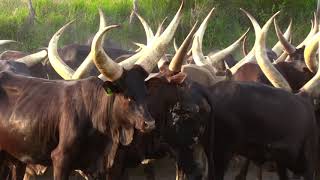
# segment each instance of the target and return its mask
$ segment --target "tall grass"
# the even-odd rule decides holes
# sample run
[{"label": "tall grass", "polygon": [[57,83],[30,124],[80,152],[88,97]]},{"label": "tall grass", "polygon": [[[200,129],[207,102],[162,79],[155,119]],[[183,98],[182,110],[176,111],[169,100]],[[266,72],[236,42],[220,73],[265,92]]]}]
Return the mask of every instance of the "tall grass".
[{"label": "tall grass", "polygon": [[[26,0],[0,0],[0,39],[13,39],[22,43],[16,49],[29,51],[41,47],[45,47],[54,33],[67,22],[76,19],[75,24],[65,34],[62,39],[61,44],[76,43],[85,43],[87,39],[97,31],[99,19],[98,16],[98,8],[101,8],[105,13],[109,24],[120,24],[121,28],[112,31],[108,36],[114,41],[126,48],[133,48],[131,41],[145,42],[145,36],[140,23],[136,20],[133,24],[129,24],[129,18],[132,7],[132,0],[33,0],[33,4],[36,11],[36,23],[32,26],[27,23],[28,11]],[[197,20],[202,21],[212,7],[216,8],[214,15],[211,19],[204,38],[204,49],[207,51],[214,48],[223,48],[237,39],[251,24],[247,18],[239,9],[240,7],[247,10],[256,17],[258,21],[262,24],[274,13],[280,9],[281,13],[277,19],[283,30],[288,24],[291,17],[294,23],[293,30],[294,43],[296,44],[303,39],[310,29],[310,21],[312,14],[316,7],[316,0],[206,0],[187,0],[184,12],[184,17],[176,35],[177,42],[180,43],[191,27]],[[150,24],[155,31],[162,20],[166,17],[171,20],[181,1],[175,0],[139,0],[139,12]],[[269,46],[276,42],[275,32],[270,31]],[[254,34],[252,31],[249,37],[251,46],[254,40]]]}]

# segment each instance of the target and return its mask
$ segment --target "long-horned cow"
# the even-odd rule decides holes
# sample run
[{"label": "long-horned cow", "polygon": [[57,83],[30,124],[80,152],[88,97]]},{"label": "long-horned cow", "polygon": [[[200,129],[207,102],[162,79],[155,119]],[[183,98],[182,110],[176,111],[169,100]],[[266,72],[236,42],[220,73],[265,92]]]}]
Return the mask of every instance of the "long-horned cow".
[{"label": "long-horned cow", "polygon": [[[95,37],[92,48],[94,62],[101,73],[106,77],[107,81],[104,82],[96,77],[92,77],[80,80],[66,81],[53,81],[24,76],[5,71],[1,72],[1,96],[2,100],[1,111],[0,144],[1,152],[18,160],[18,179],[23,179],[24,163],[48,165],[52,164],[54,169],[54,180],[68,179],[69,174],[72,169],[80,169],[89,173],[97,172],[100,177],[105,170],[105,166],[111,167],[119,142],[123,144],[129,144],[132,140],[134,128],[144,131],[154,129],[154,121],[147,109],[145,99],[147,94],[144,81],[152,64],[149,59],[138,63],[128,70],[107,58],[101,46],[102,35],[107,31],[118,26],[109,26],[98,32]],[[70,78],[72,72],[68,69],[52,65],[65,77]],[[150,49],[147,55],[153,54],[156,50]]]}]

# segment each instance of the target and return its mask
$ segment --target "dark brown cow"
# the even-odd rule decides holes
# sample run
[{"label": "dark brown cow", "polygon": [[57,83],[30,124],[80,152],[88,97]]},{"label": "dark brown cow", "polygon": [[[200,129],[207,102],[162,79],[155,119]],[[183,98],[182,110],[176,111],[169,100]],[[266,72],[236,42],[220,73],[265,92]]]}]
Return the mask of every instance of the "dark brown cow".
[{"label": "dark brown cow", "polygon": [[[76,81],[53,81],[18,75],[10,72],[1,72],[1,90],[2,106],[1,110],[0,145],[1,150],[23,163],[27,163],[47,165],[53,164],[55,180],[68,179],[69,174],[72,169],[80,169],[90,173],[98,172],[97,176],[102,176],[106,166],[111,167],[119,141],[124,144],[131,143],[134,127],[142,131],[152,129],[154,121],[146,108],[145,99],[147,94],[144,81],[148,74],[144,69],[149,69],[143,64],[134,66],[129,70],[125,70],[115,63],[100,55],[105,53],[99,46],[101,42],[101,36],[108,30],[118,26],[111,26],[98,33],[93,45],[94,51],[94,59],[99,69],[109,80],[104,82],[94,77]],[[23,173],[18,171],[24,171],[23,166],[18,166],[17,173],[19,179],[23,178]],[[109,68],[105,69],[105,63]],[[113,95],[109,95],[112,91]]]}]

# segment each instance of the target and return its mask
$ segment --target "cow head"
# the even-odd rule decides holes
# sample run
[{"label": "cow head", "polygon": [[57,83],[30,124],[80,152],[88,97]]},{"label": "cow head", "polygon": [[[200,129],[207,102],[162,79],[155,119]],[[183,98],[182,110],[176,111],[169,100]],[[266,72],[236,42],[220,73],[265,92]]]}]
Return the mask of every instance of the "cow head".
[{"label": "cow head", "polygon": [[[148,106],[151,113],[156,119],[156,125],[161,134],[169,144],[177,147],[192,146],[199,138],[205,127],[205,123],[211,111],[211,109],[207,99],[202,94],[204,89],[198,84],[185,81],[185,74],[180,73],[170,77],[166,75],[160,74],[152,78],[147,81],[147,85],[149,93],[148,100]],[[159,94],[161,94],[161,99],[159,99]]]},{"label": "cow head", "polygon": [[140,52],[120,63],[119,64],[113,61],[106,53],[103,48],[104,36],[107,31],[113,28],[120,27],[116,25],[105,27],[105,23],[100,23],[100,28],[93,39],[91,50],[88,56],[76,71],[74,71],[63,62],[58,53],[57,50],[58,39],[66,28],[71,22],[60,29],[52,38],[49,44],[49,60],[54,69],[65,79],[77,79],[82,77],[91,68],[92,60],[101,74],[99,77],[104,81],[104,88],[107,94],[115,93],[114,106],[119,108],[114,109],[115,113],[113,114],[119,123],[118,124],[125,130],[123,134],[133,135],[133,126],[142,131],[154,129],[154,120],[149,113],[146,104],[147,91],[146,89],[144,80],[156,65],[158,61],[164,54],[168,45],[172,38],[178,26],[179,22],[182,17],[182,9],[184,4],[183,1],[178,11],[171,22],[162,34],[154,37],[153,42]]}]

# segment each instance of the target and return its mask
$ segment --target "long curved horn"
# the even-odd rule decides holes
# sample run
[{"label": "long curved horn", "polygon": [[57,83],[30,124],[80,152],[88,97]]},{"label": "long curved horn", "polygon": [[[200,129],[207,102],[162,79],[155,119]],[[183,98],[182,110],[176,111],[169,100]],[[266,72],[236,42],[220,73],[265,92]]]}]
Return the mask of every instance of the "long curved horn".
[{"label": "long curved horn", "polygon": [[179,49],[177,51],[175,55],[172,59],[169,65],[169,70],[172,72],[179,72],[181,71],[181,67],[183,63],[185,57],[188,50],[188,48],[191,42],[196,30],[197,22],[196,22],[189,33],[186,38],[183,42]]},{"label": "long curved horn", "polygon": [[288,56],[289,55],[285,52],[284,52],[272,63],[275,64],[276,64],[280,62],[284,62]]},{"label": "long curved horn", "polygon": [[106,32],[113,28],[118,27],[118,25],[116,25],[111,28],[110,27],[112,26],[106,27],[100,31],[98,31],[94,37],[91,48],[91,51],[93,55],[93,59],[95,64],[97,68],[108,80],[113,82],[114,81],[120,78],[123,72],[123,68],[111,59],[105,52],[102,46],[103,36]]},{"label": "long curved horn", "polygon": [[246,44],[247,46],[247,40],[248,36],[245,36],[242,42],[242,51],[244,56],[246,56],[248,54],[248,50]]},{"label": "long curved horn", "polygon": [[275,43],[277,44],[272,48],[272,51],[276,53],[278,57],[279,56],[280,56],[284,49],[285,50],[289,53],[289,54],[294,53],[296,49],[288,40],[290,39],[292,26],[292,19],[291,19],[287,29],[283,35],[282,33],[276,21],[277,20],[274,20],[274,24],[279,41],[279,42]]},{"label": "long curved horn", "polygon": [[266,48],[266,38],[268,30],[275,16],[279,14],[279,12],[278,12],[272,16],[263,27],[256,40],[256,44],[255,53],[258,64],[265,75],[273,85],[274,86],[278,88],[282,88],[288,91],[292,91],[290,86],[289,84],[286,80],[272,64],[269,60],[267,55]]},{"label": "long curved horn", "polygon": [[[72,79],[80,79],[87,76],[92,68],[94,67],[93,58],[91,51],[90,51],[88,55],[85,59],[77,69],[72,76]],[[99,31],[103,30],[107,25],[106,19],[104,14],[102,10],[99,7],[99,16],[100,20],[99,27]],[[101,38],[104,39],[104,38],[105,37]],[[103,44],[103,41],[102,42]]]},{"label": "long curved horn", "polygon": [[5,45],[11,43],[19,43],[17,41],[11,40],[0,40],[0,46]]},{"label": "long curved horn", "polygon": [[247,34],[249,32],[250,28],[248,28],[248,30],[236,41],[228,47],[210,56],[209,57],[209,58],[211,62],[211,64],[215,64],[219,62],[224,59],[224,58],[230,54],[236,49],[239,47],[241,42]]},{"label": "long curved horn", "polygon": [[[274,25],[278,39],[279,39],[279,41],[283,47],[284,50],[289,54],[293,54],[296,50],[295,46],[292,45],[282,33],[276,21],[276,19],[274,19]],[[291,20],[289,27],[291,27],[292,22]]]},{"label": "long curved horn", "polygon": [[144,29],[146,34],[147,40],[147,44],[149,44],[152,40],[154,37],[153,31],[152,30],[148,23],[143,19],[145,18],[143,18],[136,12],[134,12],[140,21],[143,26]]},{"label": "long curved horn", "polygon": [[[314,77],[305,84],[300,90],[306,92],[313,97],[319,97],[320,93],[320,69],[319,66],[317,72]],[[318,32],[312,39],[312,40],[308,46],[306,47],[305,52],[308,47],[308,52],[311,52],[316,53],[319,41],[320,41],[320,32]],[[320,65],[320,63],[317,64]],[[313,56],[315,56],[314,54]]]},{"label": "long curved horn", "polygon": [[101,11],[103,10],[99,8],[98,10],[99,12],[99,18],[100,16],[99,25],[99,31],[103,30],[103,28],[107,26],[107,22],[103,11]]},{"label": "long curved horn", "polygon": [[150,73],[157,64],[159,60],[164,54],[170,42],[174,35],[177,28],[182,17],[182,10],[184,6],[184,1],[182,1],[181,5],[178,11],[173,19],[164,32],[153,42],[151,46],[146,49],[147,50],[143,52],[143,54],[140,58],[135,64],[139,65],[145,69],[146,71]]},{"label": "long curved horn", "polygon": [[212,8],[210,12],[209,12],[207,16],[202,23],[195,34],[195,36],[193,40],[192,47],[192,56],[195,63],[200,66],[206,64],[210,63],[208,62],[207,62],[202,51],[202,44],[203,38],[206,28],[207,27],[209,18],[211,17],[213,12],[215,8]]},{"label": "long curved horn", "polygon": [[[255,60],[255,55],[254,51],[256,46],[256,41],[255,39],[255,43],[253,47],[249,53],[243,58],[239,61],[238,62],[237,64],[230,68],[230,72],[233,74],[243,65],[249,62],[251,62]],[[261,30],[261,28],[260,26],[254,17],[249,13],[245,10],[241,8],[239,9],[243,12],[244,12],[251,22],[253,26],[255,34],[256,39]]]},{"label": "long curved horn", "polygon": [[313,36],[309,43],[305,48],[304,53],[305,62],[308,68],[311,72],[316,73],[317,71],[317,62],[318,64],[316,57],[316,51],[317,53],[319,38],[318,40],[319,35],[319,31],[317,34]]},{"label": "long curved horn", "polygon": [[74,74],[74,70],[71,69],[60,57],[58,53],[58,41],[60,37],[64,31],[68,26],[74,22],[74,20],[65,25],[54,34],[49,43],[48,48],[48,56],[50,63],[55,70],[63,79],[68,80],[72,79],[72,75]]},{"label": "long curved horn", "polygon": [[320,23],[318,23],[316,18],[314,18],[311,22],[311,29],[310,31],[306,37],[297,47],[298,49],[303,47],[304,46],[308,44],[308,43],[315,34],[317,33],[318,29],[318,24]]},{"label": "long curved horn", "polygon": [[14,61],[20,62],[26,64],[27,67],[31,67],[41,62],[47,58],[48,57],[48,53],[47,50],[42,50],[38,52],[33,54],[28,55],[24,57],[20,58]]}]

